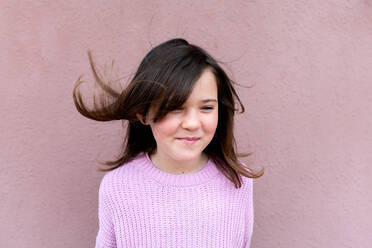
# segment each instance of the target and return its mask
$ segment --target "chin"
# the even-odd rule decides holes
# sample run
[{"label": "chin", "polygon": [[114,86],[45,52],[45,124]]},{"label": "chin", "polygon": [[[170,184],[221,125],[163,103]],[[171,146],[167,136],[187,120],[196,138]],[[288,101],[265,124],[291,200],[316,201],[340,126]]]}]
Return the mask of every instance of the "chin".
[{"label": "chin", "polygon": [[181,153],[175,154],[174,158],[179,161],[184,161],[186,162],[191,161],[197,159],[199,159],[202,153],[200,152],[186,153],[187,152],[180,154]]}]

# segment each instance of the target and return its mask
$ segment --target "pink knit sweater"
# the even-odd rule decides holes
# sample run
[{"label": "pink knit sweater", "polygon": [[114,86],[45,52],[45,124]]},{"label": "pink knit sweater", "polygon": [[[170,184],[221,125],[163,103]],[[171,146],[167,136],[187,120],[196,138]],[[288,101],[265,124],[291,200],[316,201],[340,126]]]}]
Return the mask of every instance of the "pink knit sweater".
[{"label": "pink knit sweater", "polygon": [[193,248],[204,247],[216,248],[223,247],[236,248],[249,247],[253,229],[253,199],[252,194],[253,186],[252,179],[242,177],[243,181],[242,187],[238,189],[218,170],[215,164],[210,161],[199,171],[191,174],[170,174],[155,167],[147,155],[141,155],[132,161],[105,174],[101,182],[99,190],[99,228],[96,240],[96,248],[109,247],[187,247]]}]

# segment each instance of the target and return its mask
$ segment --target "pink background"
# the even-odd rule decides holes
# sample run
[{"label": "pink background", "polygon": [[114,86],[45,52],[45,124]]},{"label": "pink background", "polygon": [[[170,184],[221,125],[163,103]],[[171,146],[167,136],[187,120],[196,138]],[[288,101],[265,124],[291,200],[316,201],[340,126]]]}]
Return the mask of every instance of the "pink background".
[{"label": "pink background", "polygon": [[255,225],[252,247],[263,248],[311,247],[366,248],[372,244],[372,103],[372,3],[366,0],[302,1],[295,0],[267,1],[79,1],[67,0],[50,1],[2,0],[0,4],[0,76],[1,80],[0,101],[0,247],[24,248],[29,247],[93,247],[98,228],[97,211],[98,185],[103,174],[96,171],[98,161],[109,160],[118,154],[123,133],[120,122],[100,123],[86,119],[75,110],[72,99],[72,88],[77,77],[82,73],[87,83],[81,87],[89,103],[94,89],[86,51],[92,49],[97,62],[103,67],[115,59],[116,68],[111,75],[124,78],[126,83],[150,47],[173,37],[182,37],[205,48],[218,59],[226,62],[227,71],[238,83],[255,86],[251,88],[238,87],[238,91],[246,107],[246,113],[237,117],[237,140],[241,151],[251,151],[255,154],[247,160],[255,168],[266,167],[265,177],[255,180]]}]

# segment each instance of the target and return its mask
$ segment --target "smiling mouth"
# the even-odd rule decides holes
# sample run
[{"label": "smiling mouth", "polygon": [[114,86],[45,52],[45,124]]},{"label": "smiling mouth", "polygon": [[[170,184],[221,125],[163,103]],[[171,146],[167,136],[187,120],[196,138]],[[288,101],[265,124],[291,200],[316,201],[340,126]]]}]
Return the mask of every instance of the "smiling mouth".
[{"label": "smiling mouth", "polygon": [[183,142],[183,143],[187,145],[191,145],[195,143],[199,140],[200,140],[200,138],[194,137],[186,137],[184,138],[177,138],[177,140],[179,140]]},{"label": "smiling mouth", "polygon": [[199,140],[201,138],[195,137],[186,137],[182,138],[176,138],[180,140],[193,141]]}]

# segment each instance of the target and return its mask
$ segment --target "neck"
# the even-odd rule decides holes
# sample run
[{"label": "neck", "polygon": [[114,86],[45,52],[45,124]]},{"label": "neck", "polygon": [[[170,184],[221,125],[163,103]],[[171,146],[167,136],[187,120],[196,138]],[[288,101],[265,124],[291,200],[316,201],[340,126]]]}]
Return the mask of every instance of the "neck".
[{"label": "neck", "polygon": [[189,174],[194,173],[199,171],[204,167],[208,160],[208,158],[203,152],[201,155],[198,159],[193,160],[189,161],[179,161],[171,159],[172,158],[165,157],[155,151],[155,153],[149,156],[154,166],[163,171],[173,174]]}]

